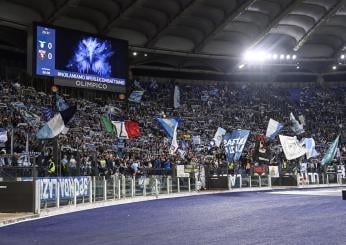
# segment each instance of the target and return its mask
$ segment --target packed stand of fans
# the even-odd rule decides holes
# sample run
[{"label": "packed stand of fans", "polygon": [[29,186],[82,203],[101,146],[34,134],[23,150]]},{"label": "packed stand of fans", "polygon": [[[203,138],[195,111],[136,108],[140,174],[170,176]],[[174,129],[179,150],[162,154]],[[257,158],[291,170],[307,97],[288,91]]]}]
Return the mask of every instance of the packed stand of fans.
[{"label": "packed stand of fans", "polygon": [[[181,98],[181,108],[173,109],[173,84],[150,82],[136,83],[133,89],[145,91],[140,103],[121,101],[106,102],[97,100],[93,101],[63,95],[67,104],[77,106],[77,112],[67,127],[70,129],[53,140],[39,141],[35,136],[40,127],[45,123],[45,112],[50,110],[52,114],[56,113],[56,94],[40,92],[31,87],[25,87],[17,82],[0,81],[0,129],[7,132],[7,142],[0,142],[0,166],[31,166],[35,157],[36,164],[40,166],[40,175],[112,175],[116,173],[133,174],[145,173],[149,169],[161,169],[167,174],[177,164],[200,165],[213,169],[230,166],[233,172],[250,173],[248,166],[271,165],[285,166],[290,171],[296,171],[299,160],[286,162],[278,137],[273,142],[267,141],[261,146],[266,148],[264,161],[259,159],[257,138],[265,133],[270,118],[285,123],[286,127],[282,130],[282,134],[294,136],[289,127],[289,115],[291,111],[298,116],[303,116],[305,133],[298,137],[313,137],[317,143],[316,148],[320,154],[317,158],[310,160],[311,168],[320,171],[319,163],[329,144],[339,135],[341,139],[340,149],[338,159],[344,160],[346,152],[345,138],[346,134],[344,129],[346,108],[345,87],[327,87],[281,88],[270,85],[228,84],[221,83],[218,85],[180,84]],[[219,126],[230,132],[234,129],[250,129],[251,133],[239,162],[230,164],[226,159],[223,147],[213,149],[209,144]],[[100,120],[102,115],[124,119],[136,120],[140,124],[141,136],[134,139],[120,140],[105,131]],[[155,119],[175,117],[180,119],[178,130],[179,151],[173,155],[169,154],[170,141]],[[54,146],[59,148],[57,155],[60,163],[55,163],[53,157]],[[11,139],[13,127],[13,156],[11,153]],[[199,136],[201,142],[193,141],[194,136]],[[30,152],[30,157],[24,154],[26,151]]]}]

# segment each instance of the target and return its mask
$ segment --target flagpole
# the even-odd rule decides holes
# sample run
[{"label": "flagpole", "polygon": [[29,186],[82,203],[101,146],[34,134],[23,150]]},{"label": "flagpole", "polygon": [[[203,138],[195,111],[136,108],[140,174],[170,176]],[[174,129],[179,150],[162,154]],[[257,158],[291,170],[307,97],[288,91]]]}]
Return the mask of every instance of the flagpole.
[{"label": "flagpole", "polygon": [[10,152],[11,150],[10,154],[11,152],[11,157],[13,157],[14,145],[14,129],[12,125],[11,134],[11,148]]}]

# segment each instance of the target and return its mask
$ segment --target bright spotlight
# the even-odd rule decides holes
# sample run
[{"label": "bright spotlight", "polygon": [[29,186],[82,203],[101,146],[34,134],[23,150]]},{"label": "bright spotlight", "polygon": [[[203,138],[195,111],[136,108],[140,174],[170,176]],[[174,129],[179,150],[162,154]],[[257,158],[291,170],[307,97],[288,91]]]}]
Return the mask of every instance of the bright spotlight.
[{"label": "bright spotlight", "polygon": [[245,64],[241,64],[237,67],[240,69],[243,69],[245,66]]},{"label": "bright spotlight", "polygon": [[146,53],[143,55],[146,57],[149,55]]},{"label": "bright spotlight", "polygon": [[340,57],[341,59],[345,59],[345,55],[343,53]]},{"label": "bright spotlight", "polygon": [[138,53],[137,52],[133,52],[133,56],[137,56]]},{"label": "bright spotlight", "polygon": [[337,69],[337,66],[333,65],[335,66],[332,66],[332,69],[335,70]]},{"label": "bright spotlight", "polygon": [[294,60],[296,60],[297,56],[295,55],[293,55],[292,58]]},{"label": "bright spotlight", "polygon": [[278,59],[278,55],[277,54],[273,54],[272,57],[272,59],[277,60]]},{"label": "bright spotlight", "polygon": [[250,60],[254,59],[254,53],[252,51],[248,51],[246,52],[245,52],[244,56],[244,60],[250,61]]},{"label": "bright spotlight", "polygon": [[299,70],[300,68],[300,66],[296,66],[296,69]]},{"label": "bright spotlight", "polygon": [[291,56],[290,55],[286,55],[286,59],[289,60],[291,59]]},{"label": "bright spotlight", "polygon": [[282,61],[285,57],[285,55],[283,54],[282,55],[281,53],[280,58]]}]

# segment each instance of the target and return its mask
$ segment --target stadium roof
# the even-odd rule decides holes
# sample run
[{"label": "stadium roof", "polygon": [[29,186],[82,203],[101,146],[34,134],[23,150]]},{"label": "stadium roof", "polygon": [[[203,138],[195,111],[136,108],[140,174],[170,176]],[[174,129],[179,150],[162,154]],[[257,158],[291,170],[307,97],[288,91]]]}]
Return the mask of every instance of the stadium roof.
[{"label": "stadium roof", "polygon": [[[0,45],[6,46],[16,45],[16,33],[11,28],[26,30],[31,26],[34,21],[86,31],[111,37],[124,39],[128,40],[132,51],[137,51],[139,55],[131,58],[131,66],[145,68],[152,67],[184,71],[194,69],[223,74],[228,74],[236,72],[244,54],[248,49],[259,50],[273,54],[288,54],[297,56],[297,60],[293,62],[273,64],[281,72],[297,72],[298,66],[304,68],[298,72],[319,73],[328,72],[334,64],[338,64],[340,56],[345,49],[346,31],[346,15],[345,0],[160,0],[6,0],[0,0],[0,25],[3,31],[9,35],[0,35]],[[339,71],[343,69],[341,63]],[[268,65],[269,70],[273,65]],[[8,29],[3,26],[12,27]]]}]

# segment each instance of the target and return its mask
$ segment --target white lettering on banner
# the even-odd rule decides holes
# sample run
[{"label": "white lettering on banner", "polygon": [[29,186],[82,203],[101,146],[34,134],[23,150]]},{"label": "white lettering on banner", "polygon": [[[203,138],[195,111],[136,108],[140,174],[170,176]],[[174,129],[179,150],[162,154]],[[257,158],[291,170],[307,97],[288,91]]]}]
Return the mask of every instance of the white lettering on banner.
[{"label": "white lettering on banner", "polygon": [[234,139],[224,140],[224,144],[226,152],[230,154],[238,153],[242,152],[245,145],[247,139],[245,138],[236,138]]},{"label": "white lettering on banner", "polygon": [[74,195],[74,186],[76,186],[76,196],[79,197],[84,196],[88,196],[89,194],[88,192],[91,180],[90,181],[90,177],[78,177],[72,178],[41,178],[37,180],[40,181],[41,196],[41,200],[55,200],[56,198],[56,192],[57,184],[59,181],[60,189],[60,198],[72,198]]},{"label": "white lettering on banner", "polygon": [[235,186],[237,176],[236,175],[232,176],[231,174],[230,179],[232,188],[234,186]]},{"label": "white lettering on banner", "polygon": [[79,87],[94,88],[102,89],[106,90],[108,87],[108,85],[103,83],[99,83],[84,81],[77,80],[76,82],[75,80],[75,85]]}]

